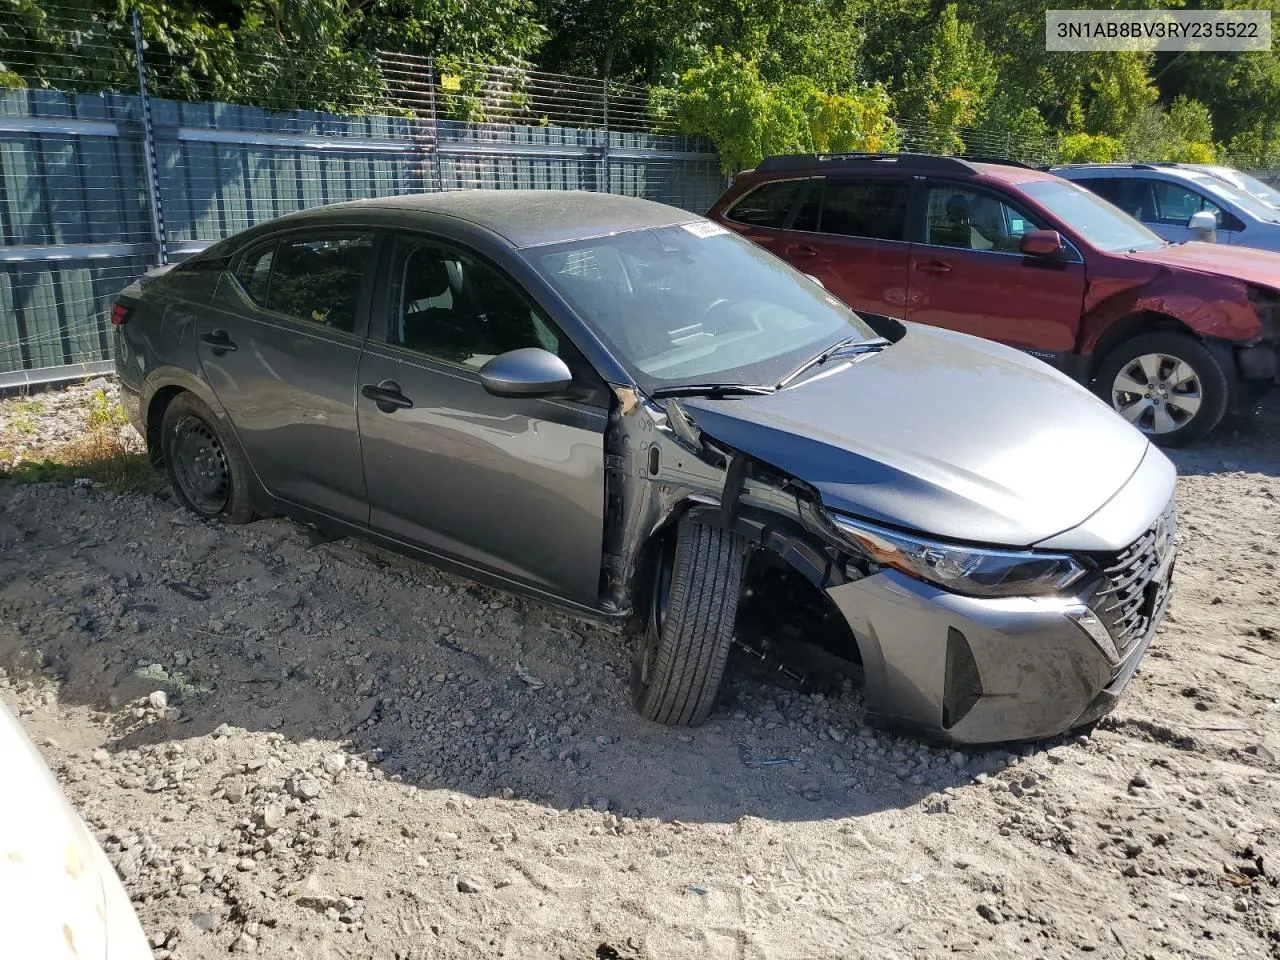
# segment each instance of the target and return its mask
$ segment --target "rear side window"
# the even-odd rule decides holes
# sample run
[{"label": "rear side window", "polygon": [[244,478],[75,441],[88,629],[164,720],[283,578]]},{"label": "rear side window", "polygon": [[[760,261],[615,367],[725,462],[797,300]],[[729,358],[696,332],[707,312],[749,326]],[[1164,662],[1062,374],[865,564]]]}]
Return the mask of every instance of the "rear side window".
[{"label": "rear side window", "polygon": [[241,286],[255,304],[265,307],[271,268],[276,247],[276,243],[272,242],[248,252],[236,272],[236,276]]},{"label": "rear side window", "polygon": [[782,228],[800,190],[806,186],[806,180],[786,180],[763,184],[738,201],[725,215],[730,219],[741,224],[772,228]]},{"label": "rear side window", "polygon": [[883,240],[904,240],[909,186],[907,182],[891,180],[870,180],[859,182],[827,182],[822,205],[820,230],[824,233]]},{"label": "rear side window", "polygon": [[237,277],[245,291],[255,303],[267,309],[304,321],[346,332],[354,331],[360,293],[369,266],[373,245],[373,234],[359,233],[283,239],[250,251],[237,269]]}]

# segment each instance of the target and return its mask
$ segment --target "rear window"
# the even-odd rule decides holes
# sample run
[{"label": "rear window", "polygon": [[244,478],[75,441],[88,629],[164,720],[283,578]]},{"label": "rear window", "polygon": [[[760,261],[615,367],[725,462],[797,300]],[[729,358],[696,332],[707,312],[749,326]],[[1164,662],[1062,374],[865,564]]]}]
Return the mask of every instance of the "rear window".
[{"label": "rear window", "polygon": [[809,182],[805,180],[788,180],[764,183],[734,204],[725,215],[730,219],[741,224],[772,228],[782,228],[800,191]]}]

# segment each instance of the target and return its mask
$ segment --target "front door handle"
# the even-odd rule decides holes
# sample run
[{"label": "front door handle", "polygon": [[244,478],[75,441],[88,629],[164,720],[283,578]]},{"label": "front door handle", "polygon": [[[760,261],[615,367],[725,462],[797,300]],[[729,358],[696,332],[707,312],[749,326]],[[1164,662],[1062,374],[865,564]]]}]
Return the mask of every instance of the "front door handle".
[{"label": "front door handle", "polygon": [[373,401],[380,411],[386,413],[394,413],[396,409],[413,408],[413,402],[401,392],[400,386],[394,380],[384,380],[376,384],[366,384],[362,386],[361,391],[363,396]]},{"label": "front door handle", "polygon": [[786,255],[801,258],[811,258],[818,255],[818,250],[810,246],[803,244],[791,244],[786,249]]},{"label": "front door handle", "polygon": [[212,352],[217,355],[235,351],[237,347],[225,330],[216,329],[201,336],[201,341],[212,348]]},{"label": "front door handle", "polygon": [[942,275],[950,273],[951,269],[950,265],[945,262],[937,260],[926,260],[917,262],[916,269],[922,272],[937,275]]}]

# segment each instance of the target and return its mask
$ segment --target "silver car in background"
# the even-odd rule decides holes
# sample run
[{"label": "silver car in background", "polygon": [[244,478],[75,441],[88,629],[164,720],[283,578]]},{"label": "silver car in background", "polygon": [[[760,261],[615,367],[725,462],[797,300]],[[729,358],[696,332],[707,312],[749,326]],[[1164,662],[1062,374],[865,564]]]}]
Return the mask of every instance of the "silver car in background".
[{"label": "silver car in background", "polygon": [[[1050,172],[1089,189],[1138,220],[1165,240],[1176,243],[1200,239],[1211,239],[1216,242],[1280,252],[1280,210],[1217,174],[1175,164],[1114,163],[1110,164],[1073,164],[1048,168]],[[1207,237],[1198,230],[1199,220],[1210,216],[1211,237]]]},{"label": "silver car in background", "polygon": [[[842,655],[863,665],[869,720],[963,743],[1034,739],[1092,722],[1113,706],[1165,612],[1174,558],[1173,467],[1163,454],[1086,389],[1021,351],[949,331],[860,316],[775,256],[706,219],[649,201],[577,192],[475,191],[361,201],[316,209],[255,227],[127,288],[114,308],[116,364],[128,411],[183,502],[201,516],[239,522],[278,512],[378,542],[591,617],[638,622],[632,694],[641,715],[664,724],[699,724],[712,712],[731,649],[768,614],[805,617],[805,636],[833,635]],[[786,640],[753,636],[752,652],[786,657]]]}]

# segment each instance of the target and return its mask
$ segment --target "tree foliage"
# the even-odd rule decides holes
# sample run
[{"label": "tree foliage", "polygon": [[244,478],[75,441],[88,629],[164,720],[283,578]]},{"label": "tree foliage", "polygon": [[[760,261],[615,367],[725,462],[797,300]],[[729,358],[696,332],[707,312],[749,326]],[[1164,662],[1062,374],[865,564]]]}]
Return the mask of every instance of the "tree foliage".
[{"label": "tree foliage", "polygon": [[823,92],[811,78],[796,75],[773,85],[763,79],[758,62],[716,47],[702,64],[687,71],[680,79],[675,117],[684,130],[707,135],[717,144],[725,172],[748,168],[770,154],[797,152],[893,151],[898,147],[897,127],[889,116],[890,100],[883,89],[877,87],[839,93]]},{"label": "tree foliage", "polygon": [[[1064,158],[1202,159],[1225,154],[1243,164],[1280,164],[1280,57],[1275,53],[1048,53],[1044,40],[1045,11],[1058,0],[440,0],[0,0],[0,86],[46,86],[79,91],[132,90],[136,75],[130,17],[141,15],[151,87],[158,95],[191,100],[225,100],[276,109],[368,110],[384,105],[387,81],[378,65],[377,50],[435,56],[454,83],[439,99],[453,117],[484,119],[480,63],[539,69],[651,86],[670,104],[683,129],[714,138],[733,168],[774,150],[876,148],[904,142],[916,150],[1008,152],[1043,161]],[[1224,0],[1227,7],[1280,10],[1280,0]],[[1223,0],[1177,0],[1186,9],[1221,7]],[[1128,8],[1169,7],[1169,0],[1125,0]],[[1084,0],[1084,7],[1113,8],[1118,0]]]}]

